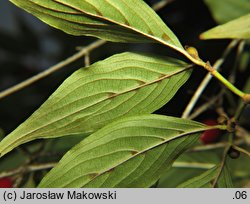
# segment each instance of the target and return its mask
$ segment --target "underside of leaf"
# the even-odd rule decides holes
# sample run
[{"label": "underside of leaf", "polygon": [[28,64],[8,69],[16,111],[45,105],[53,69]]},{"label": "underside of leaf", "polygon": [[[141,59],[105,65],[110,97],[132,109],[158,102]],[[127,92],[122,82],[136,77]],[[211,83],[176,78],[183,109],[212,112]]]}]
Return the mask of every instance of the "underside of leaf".
[{"label": "underside of leaf", "polygon": [[87,138],[70,150],[62,159],[57,166],[48,173],[42,181],[39,187],[93,187],[97,188],[104,187],[148,187],[155,183],[159,178],[162,172],[169,168],[173,162],[181,153],[192,145],[198,138],[201,132],[207,128],[202,124],[189,120],[171,117],[156,115],[142,115],[125,118],[108,125]]},{"label": "underside of leaf", "polygon": [[34,114],[3,140],[0,144],[0,152],[2,156],[19,145],[32,140],[40,138],[52,138],[77,134],[89,134],[120,117],[131,115],[147,113],[151,113],[164,105],[174,96],[177,91],[186,81],[189,77],[191,72],[190,66],[181,61],[171,58],[163,58],[134,53],[123,53],[111,57],[105,60],[96,63],[87,68],[80,69],[70,76]]},{"label": "underside of leaf", "polygon": [[110,41],[119,42],[159,42],[170,46],[170,47],[184,50],[178,39],[153,10],[142,0],[94,0],[96,1],[88,0],[9,0],[13,3],[39,18],[46,23],[71,35],[83,35],[96,37]]}]

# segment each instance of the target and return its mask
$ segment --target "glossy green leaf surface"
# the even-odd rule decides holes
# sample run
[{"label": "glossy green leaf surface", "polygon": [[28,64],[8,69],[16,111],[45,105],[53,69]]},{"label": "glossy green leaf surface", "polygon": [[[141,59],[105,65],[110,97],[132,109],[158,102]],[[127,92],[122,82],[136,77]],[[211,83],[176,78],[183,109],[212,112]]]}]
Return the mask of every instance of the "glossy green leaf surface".
[{"label": "glossy green leaf surface", "polygon": [[205,2],[209,8],[215,20],[220,24],[222,24],[232,20],[240,17],[249,13],[250,11],[250,1],[248,0],[205,0]]},{"label": "glossy green leaf surface", "polygon": [[151,113],[166,104],[175,94],[180,87],[184,84],[191,74],[190,66],[183,62],[172,58],[164,58],[134,53],[125,53],[115,55],[105,60],[97,62],[89,67],[80,69],[74,73],[67,79],[63,83],[39,109],[27,120],[0,142],[0,152],[2,156],[21,144],[39,138],[52,138],[76,134],[86,134],[88,135],[119,117],[145,113]]},{"label": "glossy green leaf surface", "polygon": [[71,149],[61,160],[44,178],[38,187],[119,187],[148,187],[155,183],[159,178],[163,171],[170,167],[177,157],[193,144],[198,138],[201,132],[208,128],[210,128],[200,123],[184,119],[158,115],[141,115],[121,119],[106,126],[93,134]]},{"label": "glossy green leaf surface", "polygon": [[69,34],[81,36],[81,35],[92,36],[110,41],[119,42],[138,42],[157,41],[173,47],[177,47],[183,50],[183,48],[179,41],[173,33],[150,7],[142,0],[94,0],[96,1],[88,0],[10,0],[15,4],[30,13],[34,15],[46,23]]},{"label": "glossy green leaf surface", "polygon": [[230,21],[229,22],[211,29],[201,34],[201,39],[250,39],[250,14],[243,16],[234,20]]}]

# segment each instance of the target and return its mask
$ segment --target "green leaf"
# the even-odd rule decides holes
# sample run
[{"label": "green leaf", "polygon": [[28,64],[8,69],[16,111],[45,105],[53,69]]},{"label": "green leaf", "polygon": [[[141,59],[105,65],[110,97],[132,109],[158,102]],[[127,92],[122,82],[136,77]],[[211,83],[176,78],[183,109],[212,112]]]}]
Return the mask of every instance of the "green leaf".
[{"label": "green leaf", "polygon": [[36,186],[34,179],[34,173],[32,172],[28,177],[28,179],[22,187],[23,188],[35,188]]},{"label": "green leaf", "polygon": [[[221,158],[221,149],[213,149],[213,151],[209,150],[199,150],[187,152],[186,153],[181,155],[178,159],[179,162],[188,162],[193,163],[191,162],[198,163],[213,164],[215,165],[220,162]],[[200,144],[198,144],[199,148],[200,146]],[[204,144],[201,144],[205,147],[207,147],[203,145]],[[197,147],[197,144],[196,145],[195,147]]]},{"label": "green leaf", "polygon": [[157,115],[141,115],[121,119],[110,124],[88,137],[69,151],[61,160],[56,167],[51,170],[40,183],[38,187],[132,187],[148,187],[155,183],[159,178],[163,171],[170,167],[171,165],[178,156],[195,142],[196,142],[201,132],[208,128],[208,127],[196,122],[184,119]]},{"label": "green leaf", "polygon": [[220,161],[220,159],[221,151],[219,151],[215,149],[215,150],[211,151],[207,150],[199,151],[189,151],[182,154],[173,164],[173,165],[170,170],[165,172],[161,178],[160,178],[158,187],[169,188],[174,188],[180,185],[188,180],[193,177],[199,176],[201,174],[217,165]]},{"label": "green leaf", "polygon": [[233,182],[232,181],[231,172],[230,172],[228,164],[226,163],[224,166],[220,176],[218,180],[218,184],[217,184],[219,188],[234,188]]},{"label": "green leaf", "polygon": [[219,166],[216,166],[211,169],[208,170],[200,175],[190,179],[178,186],[176,187],[181,188],[198,188],[207,187],[211,187],[211,183],[213,179],[214,180],[219,171]]},{"label": "green leaf", "polygon": [[[17,168],[22,164],[24,164],[27,159],[24,155],[25,154],[20,154],[20,152],[18,151],[14,151],[5,157],[1,159],[0,166],[0,172],[11,170]],[[3,139],[5,134],[3,129],[0,128],[0,140],[2,140]]]},{"label": "green leaf", "polygon": [[214,18],[219,24],[222,24],[232,20],[240,17],[249,13],[250,9],[250,1],[248,0],[205,0],[205,2],[211,11]]},{"label": "green leaf", "polygon": [[[157,186],[159,188],[175,188],[179,185],[191,178],[196,176],[204,172],[205,171],[204,169],[192,168],[184,168],[172,167],[172,168],[163,173],[163,174],[159,180],[159,182]],[[175,162],[173,165],[174,166]]]},{"label": "green leaf", "polygon": [[142,0],[97,0],[93,1],[89,0],[9,0],[13,3],[39,18],[46,23],[67,33],[73,35],[80,35],[92,36],[110,41],[119,42],[142,42],[153,41],[163,43],[173,48],[177,48],[184,50],[178,39],[153,10]]},{"label": "green leaf", "polygon": [[52,138],[76,134],[84,134],[88,135],[119,117],[144,113],[151,113],[158,109],[168,102],[175,94],[180,87],[184,84],[191,74],[190,66],[183,62],[172,58],[163,58],[133,53],[123,53],[111,57],[105,60],[96,63],[87,68],[80,69],[70,76],[34,114],[3,140],[0,143],[0,152],[2,156],[21,144],[39,138]]},{"label": "green leaf", "polygon": [[84,139],[85,137],[81,135],[73,135],[69,137],[67,137],[55,138],[47,140],[47,144],[45,146],[43,151],[46,152],[48,152],[53,155],[53,154],[57,154],[57,155],[61,154],[62,155],[64,154],[70,149]]},{"label": "green leaf", "polygon": [[[250,49],[246,49],[239,57],[240,58],[239,61],[239,68],[238,68],[240,72],[244,72],[248,70],[246,69],[249,69],[250,65]],[[249,41],[248,43],[248,47],[250,45]],[[250,89],[249,87],[249,91],[250,93]],[[250,83],[249,86],[250,88]]]},{"label": "green leaf", "polygon": [[[183,187],[187,186],[188,187],[212,187],[212,183],[216,176],[219,172],[219,169],[215,175],[213,167],[220,167],[218,165],[221,161],[221,156],[222,152],[220,148],[217,149],[213,149],[212,151],[208,149],[199,150],[193,151],[195,150],[188,151],[182,154],[173,164],[172,168],[168,171],[163,174],[159,181],[159,187]],[[218,185],[222,185],[221,177],[218,182]],[[237,166],[229,164],[231,166]],[[222,170],[225,171],[225,169]],[[221,173],[224,174],[224,172]]]},{"label": "green leaf", "polygon": [[173,164],[170,170],[163,173],[163,174],[159,181],[158,187],[163,188],[174,188],[188,180],[193,177],[195,177],[203,173],[207,170],[213,168],[219,161],[216,154],[214,154],[214,151],[199,151],[197,152],[193,151],[189,151],[184,153],[173,163]]},{"label": "green leaf", "polygon": [[233,185],[231,175],[227,164],[225,164],[221,173],[220,172],[220,165],[217,165],[214,167],[201,174],[200,175],[190,179],[176,187],[181,188],[199,188],[206,187],[204,188],[212,187],[212,186],[214,179],[218,176],[219,172],[220,174],[219,178],[217,182],[217,187],[220,188],[233,188]]},{"label": "green leaf", "polygon": [[250,14],[243,16],[234,20],[228,22],[228,23],[218,26],[207,31],[201,34],[201,39],[250,39]]},{"label": "green leaf", "polygon": [[12,152],[5,157],[1,159],[0,166],[0,172],[7,171],[9,171],[17,168],[20,167],[20,166],[25,164],[26,161],[27,163],[27,157],[24,156],[24,154],[21,154],[20,151],[14,151]]},{"label": "green leaf", "polygon": [[[243,154],[237,159],[228,159],[228,166],[230,166],[230,169],[232,174],[233,182],[235,186],[236,187],[240,188],[241,187],[246,186],[249,181],[250,175],[250,162],[249,157]],[[248,152],[250,150],[249,148]]]}]

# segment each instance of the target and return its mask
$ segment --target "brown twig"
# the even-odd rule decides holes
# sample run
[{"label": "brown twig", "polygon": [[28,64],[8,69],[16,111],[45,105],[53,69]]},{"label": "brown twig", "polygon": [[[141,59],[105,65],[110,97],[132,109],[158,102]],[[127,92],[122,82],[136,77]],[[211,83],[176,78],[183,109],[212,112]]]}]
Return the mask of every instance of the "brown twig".
[{"label": "brown twig", "polygon": [[214,189],[220,177],[226,162],[228,152],[231,146],[232,145],[227,145],[225,148],[224,152],[223,153],[222,160],[220,166],[219,171],[215,178],[213,182],[212,186]]},{"label": "brown twig", "polygon": [[[192,149],[188,150],[188,152],[193,152],[204,151],[217,149],[221,148],[225,148],[228,144],[228,142],[220,142],[218,143],[205,145],[201,145],[193,147]],[[240,140],[236,140],[235,143],[237,145],[239,145],[244,144],[244,140],[242,139],[238,139]]]},{"label": "brown twig", "polygon": [[[90,52],[99,47],[105,44],[107,42],[104,40],[96,40],[91,44],[85,47],[81,48],[79,52],[78,52],[72,56],[64,60],[42,72],[28,79],[1,92],[0,93],[0,99],[1,99],[14,93],[21,90],[21,89],[25,88],[34,83],[44,78],[68,65],[84,56],[88,55]],[[156,12],[164,7],[169,3],[173,1],[174,0],[163,0],[153,5],[152,7]],[[88,56],[85,59],[85,64],[90,64]]]},{"label": "brown twig", "polygon": [[203,104],[195,110],[194,111],[193,113],[188,116],[188,119],[193,119],[197,117],[204,112],[218,101],[224,93],[224,91],[222,91],[218,94],[216,94],[218,95],[214,97],[209,100],[205,103]]},{"label": "brown twig", "polygon": [[175,0],[163,0],[159,2],[154,4],[152,7],[155,11],[158,11],[163,8],[168,4],[174,1]]},{"label": "brown twig", "polygon": [[231,73],[228,78],[229,82],[231,82],[233,84],[235,83],[236,77],[235,78],[236,74],[237,68],[239,64],[241,58],[239,57],[241,57],[244,50],[245,44],[246,46],[246,42],[247,41],[244,40],[240,41],[238,46],[237,48],[236,59]]},{"label": "brown twig", "polygon": [[38,74],[20,83],[1,92],[0,93],[0,99],[1,99],[14,93],[36,82],[59,70],[75,61],[79,59],[90,52],[91,51],[105,44],[107,42],[103,40],[98,40],[94,42],[86,47],[83,48],[78,52],[72,56],[57,64]]},{"label": "brown twig", "polygon": [[85,67],[90,66],[90,53],[86,53],[85,58],[84,56],[84,61]]},{"label": "brown twig", "polygon": [[232,146],[234,149],[239,151],[240,152],[246,154],[249,158],[250,156],[250,152],[247,151],[247,150],[235,145],[232,145]]},{"label": "brown twig", "polygon": [[19,174],[21,174],[37,171],[48,169],[50,169],[54,167],[57,163],[48,163],[44,164],[32,164],[25,166],[21,166],[18,168],[11,170],[0,173],[0,178],[9,177]]},{"label": "brown twig", "polygon": [[242,127],[237,125],[236,128],[236,132],[235,134],[239,137],[243,139],[247,145],[250,145],[250,134],[247,130]]}]

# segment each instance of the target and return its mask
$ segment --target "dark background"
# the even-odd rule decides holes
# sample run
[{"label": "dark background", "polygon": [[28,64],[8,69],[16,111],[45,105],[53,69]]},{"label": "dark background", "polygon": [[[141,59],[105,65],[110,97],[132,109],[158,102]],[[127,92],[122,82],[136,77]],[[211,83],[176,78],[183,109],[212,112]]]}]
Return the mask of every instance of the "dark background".
[{"label": "dark background", "polygon": [[[16,84],[48,68],[75,53],[77,46],[85,46],[94,41],[96,38],[70,36],[43,23],[31,15],[13,5],[9,2],[5,0],[0,2],[0,90],[3,90]],[[157,13],[161,16],[161,17],[178,37],[183,45],[190,45],[196,47],[199,51],[201,58],[208,60],[212,63],[221,56],[221,53],[229,42],[228,40],[208,41],[203,41],[199,40],[199,34],[217,25],[213,19],[208,9],[202,0],[175,0]],[[38,82],[12,95],[0,100],[0,126],[7,134],[22,122],[44,102],[63,81],[67,77],[76,70],[84,65],[84,58],[68,66]],[[164,55],[177,55],[167,48],[160,45],[150,44],[124,44],[108,43],[90,53],[91,64],[92,63],[117,53],[134,50],[159,54]],[[194,91],[206,73],[203,69],[196,68],[191,78],[184,87],[182,87],[178,93],[170,103],[157,112],[166,115],[171,115],[180,116],[188,102]],[[219,92],[220,84],[213,81],[209,86],[205,94],[208,98]],[[244,75],[237,83],[238,87],[243,87]],[[151,5],[157,1],[149,0],[146,2]],[[205,99],[201,99],[199,103],[204,103]],[[230,56],[227,62],[230,65]],[[227,73],[227,68],[222,71]],[[213,115],[212,110],[209,114]]]}]

